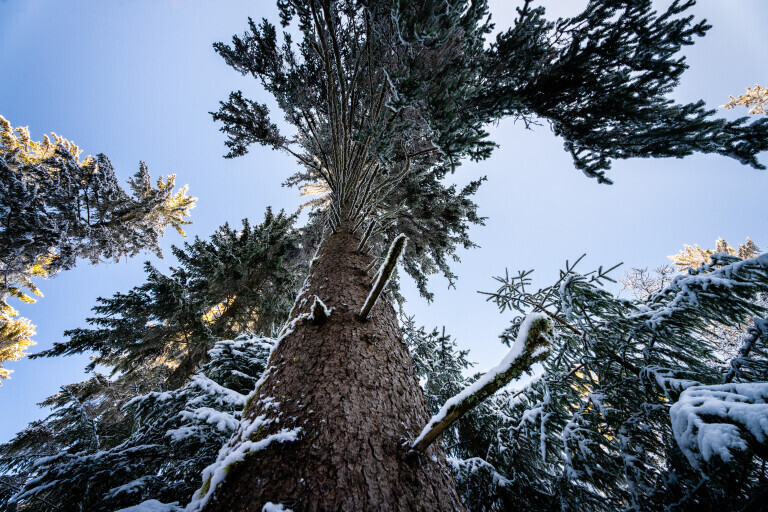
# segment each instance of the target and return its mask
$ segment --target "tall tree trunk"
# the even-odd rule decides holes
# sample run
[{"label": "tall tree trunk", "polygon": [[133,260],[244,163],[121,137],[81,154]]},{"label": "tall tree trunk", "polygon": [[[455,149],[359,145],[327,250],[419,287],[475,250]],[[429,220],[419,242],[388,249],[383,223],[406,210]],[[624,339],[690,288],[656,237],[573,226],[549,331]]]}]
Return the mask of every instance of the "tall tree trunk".
[{"label": "tall tree trunk", "polygon": [[364,272],[371,258],[356,251],[360,239],[343,224],[335,234],[327,234],[311,267],[307,284],[298,297],[292,316],[293,320],[310,311],[316,296],[332,311],[329,318],[320,325],[307,318],[296,324],[271,355],[268,374],[243,414],[246,421],[261,417],[272,420],[252,434],[250,440],[256,442],[285,429],[301,428],[296,441],[273,442],[229,468],[226,478],[209,501],[206,511],[261,511],[265,503],[281,504],[295,511],[464,511],[442,449],[435,443],[421,457],[407,457],[402,443],[414,439],[430,417],[391,303],[380,299],[365,322],[357,316],[370,290],[371,277]]}]

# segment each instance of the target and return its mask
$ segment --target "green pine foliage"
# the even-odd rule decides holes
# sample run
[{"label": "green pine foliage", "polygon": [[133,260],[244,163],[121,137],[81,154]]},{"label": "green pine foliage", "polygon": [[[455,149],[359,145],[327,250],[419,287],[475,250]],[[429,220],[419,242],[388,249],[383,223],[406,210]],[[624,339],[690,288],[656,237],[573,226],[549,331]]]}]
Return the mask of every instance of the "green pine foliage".
[{"label": "green pine foliage", "polygon": [[500,33],[490,46],[484,44],[492,28],[486,1],[451,0],[446,2],[320,1],[279,0],[282,25],[299,28],[299,41],[266,20],[249,22],[247,31],[229,44],[217,43],[214,48],[234,70],[259,80],[297,132],[285,136],[271,120],[268,107],[245,98],[240,90],[232,93],[212,117],[222,123],[230,158],[244,155],[254,143],[293,154],[302,168],[286,182],[325,193],[311,204],[322,211],[331,230],[348,220],[363,232],[373,225],[372,245],[382,254],[389,240],[404,232],[410,239],[403,266],[428,298],[427,276],[440,271],[450,280],[454,279],[449,263],[457,247],[473,247],[467,227],[482,221],[471,198],[482,180],[475,181],[460,191],[445,182],[464,157],[479,161],[489,156],[494,146],[484,126],[509,115],[524,120],[527,126],[544,119],[563,140],[579,169],[602,182],[611,183],[606,174],[612,160],[636,157],[681,157],[695,152],[720,153],[761,169],[755,155],[768,148],[768,120],[725,122],[700,102],[682,105],[666,98],[687,66],[679,51],[710,28],[704,21],[695,21],[686,12],[694,1],[675,1],[664,11],[654,11],[651,1],[591,1],[582,13],[569,19],[547,20],[544,7],[533,8],[531,0],[524,1],[514,26]]},{"label": "green pine foliage", "polygon": [[[488,296],[503,310],[549,312],[558,332],[551,355],[535,380],[520,392],[503,391],[488,402],[479,422],[491,433],[476,450],[458,454],[448,445],[458,483],[470,510],[758,510],[768,491],[765,482],[766,434],[728,412],[714,412],[712,399],[760,405],[759,383],[768,380],[766,311],[759,295],[768,290],[768,254],[746,260],[724,253],[713,254],[710,262],[677,277],[662,290],[643,299],[618,299],[602,287],[609,271],[580,274],[569,264],[553,286],[531,290],[530,272],[500,278],[501,288]],[[683,397],[686,392],[706,396],[709,409],[689,410],[681,425],[695,424],[694,430],[736,428],[736,438],[716,437],[731,456],[710,456],[707,464],[699,463],[712,452],[699,436],[673,429],[669,411],[676,402],[702,404]],[[714,322],[735,327],[751,324],[739,355],[724,364],[709,330]],[[732,381],[746,386],[727,399],[718,386]],[[514,340],[521,317],[501,337]]]},{"label": "green pine foliage", "polygon": [[101,298],[93,310],[98,315],[87,320],[96,328],[81,328],[65,331],[70,341],[54,344],[53,348],[35,355],[48,357],[94,351],[92,366],[101,365],[109,367],[115,372],[130,372],[146,366],[164,365],[171,370],[170,380],[177,386],[183,384],[200,366],[215,341],[233,338],[245,332],[269,334],[284,322],[305,273],[311,239],[294,228],[295,217],[268,210],[261,224],[252,225],[245,219],[239,231],[224,224],[207,240],[196,239],[172,251],[180,263],[167,275],[146,263],[147,281],[142,285],[109,298]]},{"label": "green pine foliage", "polygon": [[544,6],[533,7],[533,0],[525,0],[514,26],[498,35],[494,45],[484,53],[484,85],[475,104],[483,115],[515,115],[529,124],[537,118],[548,120],[555,134],[563,138],[565,149],[571,154],[578,169],[604,183],[612,183],[606,174],[612,160],[639,157],[682,157],[697,152],[722,154],[757,168],[764,168],[756,159],[757,154],[766,149],[768,123],[761,119],[750,124],[743,118],[731,122],[714,118],[715,110],[705,108],[703,101],[680,105],[666,96],[677,84],[687,65],[679,51],[712,28],[704,21],[695,21],[686,12],[696,0],[674,0],[666,10],[656,11],[651,0],[630,0],[590,1],[583,12],[571,18],[547,20]]}]

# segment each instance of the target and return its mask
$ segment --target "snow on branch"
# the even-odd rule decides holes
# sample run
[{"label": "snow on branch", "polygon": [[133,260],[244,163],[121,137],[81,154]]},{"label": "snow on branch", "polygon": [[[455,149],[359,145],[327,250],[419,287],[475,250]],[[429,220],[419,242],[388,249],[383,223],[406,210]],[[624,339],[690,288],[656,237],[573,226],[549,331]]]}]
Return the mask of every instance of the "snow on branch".
[{"label": "snow on branch", "polygon": [[407,241],[407,237],[403,234],[399,234],[392,243],[385,259],[376,276],[374,284],[360,312],[359,316],[363,319],[367,319],[369,314],[393,273],[399,256],[404,251]]},{"label": "snow on branch", "polygon": [[730,368],[728,372],[725,376],[723,382],[728,383],[732,382],[734,378],[741,376],[741,369],[742,365],[750,363],[749,358],[750,354],[762,337],[768,338],[768,318],[754,318],[753,322],[753,326],[747,329],[747,336],[745,337],[736,357],[730,361]]},{"label": "snow on branch", "polygon": [[509,352],[499,365],[489,371],[474,383],[447,401],[436,415],[432,417],[419,436],[411,445],[411,452],[424,452],[433,441],[453,423],[466,413],[523,373],[529,370],[534,363],[544,360],[549,355],[549,340],[553,329],[551,320],[543,314],[536,313],[527,315],[522,324],[516,339]]},{"label": "snow on branch", "polygon": [[678,402],[672,405],[670,412],[673,433],[677,443],[693,467],[702,471],[709,466],[720,462],[728,464],[734,457],[734,453],[753,449],[764,459],[768,453],[768,382],[755,383],[731,384],[691,387],[682,393]]},{"label": "snow on branch", "polygon": [[324,324],[331,315],[331,311],[316,294],[314,300],[311,310],[310,314],[308,318],[313,324],[318,325]]}]

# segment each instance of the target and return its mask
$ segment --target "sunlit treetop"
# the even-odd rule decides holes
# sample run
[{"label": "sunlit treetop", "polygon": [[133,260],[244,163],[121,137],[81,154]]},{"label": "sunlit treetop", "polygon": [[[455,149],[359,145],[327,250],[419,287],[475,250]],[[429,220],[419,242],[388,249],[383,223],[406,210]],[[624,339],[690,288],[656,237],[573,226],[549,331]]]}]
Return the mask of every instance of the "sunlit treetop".
[{"label": "sunlit treetop", "polygon": [[768,88],[756,84],[753,88],[747,87],[747,92],[736,97],[730,96],[730,101],[720,107],[724,108],[731,109],[739,106],[749,108],[749,114],[763,114],[768,115],[768,92]]}]

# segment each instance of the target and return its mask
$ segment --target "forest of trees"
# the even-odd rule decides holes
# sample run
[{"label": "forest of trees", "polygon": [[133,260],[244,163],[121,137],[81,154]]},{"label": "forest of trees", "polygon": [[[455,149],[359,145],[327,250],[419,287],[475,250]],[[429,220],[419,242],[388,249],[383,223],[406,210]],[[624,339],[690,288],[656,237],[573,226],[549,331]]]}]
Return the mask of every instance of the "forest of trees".
[{"label": "forest of trees", "polygon": [[[457,249],[475,247],[468,230],[482,221],[473,198],[482,179],[459,188],[445,184],[464,160],[486,160],[501,141],[491,141],[486,126],[506,117],[549,124],[585,176],[609,185],[612,160],[715,153],[763,170],[757,156],[768,148],[768,117],[725,121],[701,102],[682,104],[668,98],[687,66],[679,52],[711,27],[687,14],[694,1],[674,1],[658,12],[650,0],[593,0],[575,17],[550,21],[544,8],[522,0],[514,25],[492,38],[487,1],[278,0],[282,34],[272,22],[247,20],[247,32],[213,48],[233,70],[260,81],[294,131],[282,134],[266,106],[233,91],[212,116],[226,137],[227,158],[241,157],[256,143],[290,154],[299,166],[286,183],[316,193],[305,216],[267,209],[258,223],[246,220],[173,248],[177,264],[166,271],[146,263],[146,282],[98,301],[88,325],[64,332],[67,339],[32,357],[91,354],[90,379],[64,386],[42,404],[52,412],[0,446],[0,508],[15,511],[138,511],[469,510],[473,511],[762,510],[768,498],[768,258],[751,239],[735,247],[719,239],[713,249],[685,246],[669,268],[633,269],[621,276],[616,265],[587,269],[581,259],[567,263],[551,285],[534,288],[530,269],[497,277],[498,289],[484,292],[488,300],[513,317],[500,339],[510,351],[497,367],[479,374],[446,330],[421,328],[399,291],[399,279],[411,276],[423,297],[432,298],[428,277],[439,272],[451,283]],[[79,148],[61,137],[38,144],[0,117],[0,262],[3,266],[0,342],[17,348],[4,359],[15,357],[30,340],[31,327],[17,319],[5,300],[38,290],[32,280],[72,268],[78,260],[117,259],[157,248],[158,237],[168,225],[180,230],[194,201],[170,178],[151,188],[145,164],[130,183],[133,197],[119,188],[107,157],[79,159]],[[758,108],[765,92],[758,85],[726,106]],[[535,369],[533,376],[515,390],[505,384]],[[618,296],[611,284],[621,280],[627,293]]]}]

